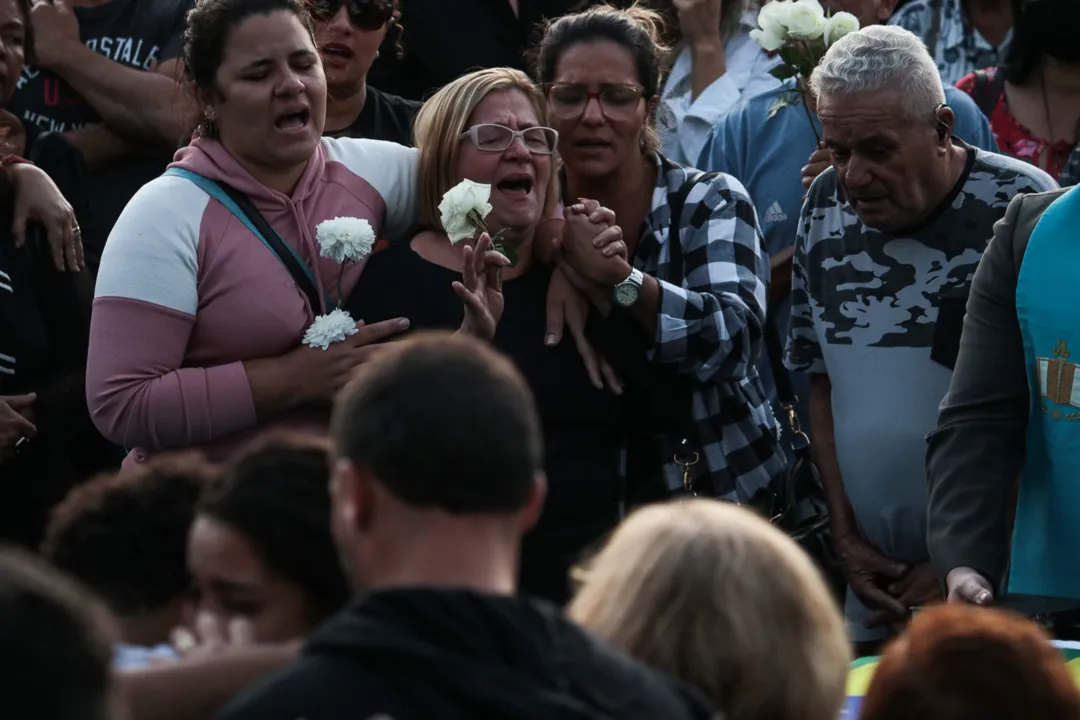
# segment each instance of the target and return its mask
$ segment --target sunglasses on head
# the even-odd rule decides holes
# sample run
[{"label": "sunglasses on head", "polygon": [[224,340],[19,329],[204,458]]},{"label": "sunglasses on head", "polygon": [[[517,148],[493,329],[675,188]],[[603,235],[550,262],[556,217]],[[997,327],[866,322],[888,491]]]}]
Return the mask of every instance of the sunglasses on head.
[{"label": "sunglasses on head", "polygon": [[311,6],[315,20],[323,22],[332,19],[339,11],[344,4],[346,8],[351,22],[360,29],[369,30],[381,30],[394,16],[395,4],[392,0],[311,0]]}]

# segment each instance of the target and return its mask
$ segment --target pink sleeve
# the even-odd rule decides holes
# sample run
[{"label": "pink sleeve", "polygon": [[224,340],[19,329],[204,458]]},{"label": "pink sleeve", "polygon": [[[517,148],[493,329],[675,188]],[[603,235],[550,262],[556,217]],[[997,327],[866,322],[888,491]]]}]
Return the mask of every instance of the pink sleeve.
[{"label": "pink sleeve", "polygon": [[163,449],[202,444],[255,425],[256,417],[251,389],[241,361],[207,368],[183,367],[198,304],[197,275],[198,228],[207,196],[187,181],[179,178],[158,178],[140,190],[121,215],[107,241],[97,279],[91,325],[86,382],[87,404],[96,427],[110,440],[129,448]]},{"label": "pink sleeve", "polygon": [[181,368],[193,318],[163,307],[125,298],[105,297],[94,301],[87,371],[87,399],[94,423],[106,438],[123,446],[156,449],[202,444],[254,425],[256,421],[253,399],[243,364],[238,362],[207,368]]}]

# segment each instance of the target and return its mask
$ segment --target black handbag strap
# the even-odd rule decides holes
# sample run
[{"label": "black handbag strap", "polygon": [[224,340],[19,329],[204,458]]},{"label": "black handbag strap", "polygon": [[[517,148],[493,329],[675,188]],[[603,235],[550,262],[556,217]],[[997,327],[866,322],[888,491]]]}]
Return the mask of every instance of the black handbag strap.
[{"label": "black handbag strap", "polygon": [[313,313],[317,315],[323,310],[319,292],[309,273],[282,239],[244,193],[221,181],[216,181],[220,187],[245,214],[250,222],[254,225],[298,286],[308,298]]},{"label": "black handbag strap", "polygon": [[1004,90],[1005,82],[1005,73],[1000,69],[996,70],[992,79],[986,69],[975,70],[975,83],[972,97],[978,107],[985,117],[989,119],[995,109]]}]

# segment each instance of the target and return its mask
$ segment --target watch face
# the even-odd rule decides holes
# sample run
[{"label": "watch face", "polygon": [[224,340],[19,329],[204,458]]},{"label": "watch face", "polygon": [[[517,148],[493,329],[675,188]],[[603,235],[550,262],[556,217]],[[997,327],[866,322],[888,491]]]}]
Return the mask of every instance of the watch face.
[{"label": "watch face", "polygon": [[616,287],[615,292],[615,299],[619,304],[627,307],[631,306],[637,301],[639,294],[639,288],[635,285],[631,283],[624,283]]}]

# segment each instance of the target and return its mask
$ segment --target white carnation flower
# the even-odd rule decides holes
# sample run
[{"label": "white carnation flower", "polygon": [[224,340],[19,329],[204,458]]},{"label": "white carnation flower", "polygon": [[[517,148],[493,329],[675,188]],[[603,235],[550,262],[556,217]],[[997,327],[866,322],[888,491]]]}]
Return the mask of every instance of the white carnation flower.
[{"label": "white carnation flower", "polygon": [[304,345],[314,348],[328,349],[329,345],[338,342],[344,341],[347,337],[357,333],[356,322],[347,311],[337,308],[327,314],[316,317],[305,333],[302,341]]},{"label": "white carnation flower", "polygon": [[843,36],[859,30],[860,26],[858,18],[852,14],[847,12],[839,12],[828,18],[824,34],[824,38],[827,46],[830,46]]},{"label": "white carnation flower", "polygon": [[489,202],[491,185],[478,183],[465,179],[445,193],[438,207],[441,214],[441,222],[452,243],[472,238],[478,230],[482,229],[484,220],[493,208]]},{"label": "white carnation flower", "polygon": [[818,0],[797,0],[790,9],[786,25],[789,36],[796,39],[811,40],[821,37],[825,30],[827,21],[824,11]]},{"label": "white carnation flower", "polygon": [[346,261],[358,262],[369,256],[376,242],[375,234],[369,222],[365,219],[353,217],[337,217],[320,223],[316,229],[316,238],[320,248],[320,255],[329,258],[340,264]]}]

